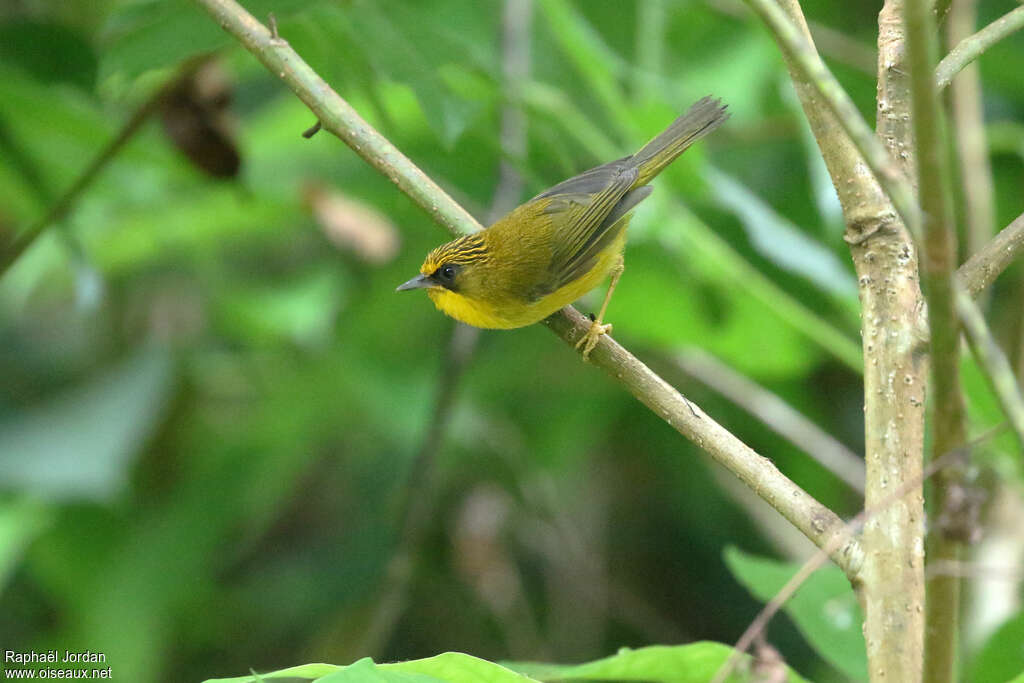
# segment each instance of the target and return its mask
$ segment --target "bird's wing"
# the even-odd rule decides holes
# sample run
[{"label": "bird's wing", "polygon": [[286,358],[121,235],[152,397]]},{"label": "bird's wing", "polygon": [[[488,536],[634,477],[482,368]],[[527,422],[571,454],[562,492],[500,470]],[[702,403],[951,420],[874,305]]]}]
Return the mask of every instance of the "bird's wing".
[{"label": "bird's wing", "polygon": [[647,188],[631,189],[637,178],[638,172],[636,166],[628,165],[627,158],[597,167],[557,185],[536,198],[550,200],[543,211],[550,216],[554,229],[550,276],[543,289],[552,291],[582,276],[594,266],[598,255],[618,234],[624,224],[619,220],[651,191]]}]

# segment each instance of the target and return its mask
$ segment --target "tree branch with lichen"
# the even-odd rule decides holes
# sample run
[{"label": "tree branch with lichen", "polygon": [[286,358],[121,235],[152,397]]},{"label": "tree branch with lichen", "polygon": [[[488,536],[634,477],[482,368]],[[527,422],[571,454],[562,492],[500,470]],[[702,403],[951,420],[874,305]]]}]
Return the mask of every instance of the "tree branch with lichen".
[{"label": "tree branch with lichen", "polygon": [[[285,41],[275,35],[233,0],[196,0],[219,24],[289,86],[316,115],[323,128],[339,137],[368,163],[388,177],[435,220],[456,234],[480,230],[479,224],[443,190],[372,127],[295,53]],[[826,546],[845,528],[839,517],[789,480],[768,459],[756,453],[693,404],[619,344],[604,335],[589,360],[612,377],[679,432],[724,465],[820,547]],[[543,322],[568,344],[573,345],[590,327],[590,321],[569,306]],[[851,577],[855,576],[862,559],[858,541],[845,537],[830,557]]]},{"label": "tree branch with lichen", "polygon": [[1021,214],[989,242],[967,260],[958,270],[958,277],[969,294],[975,297],[991,285],[1001,272],[1005,270],[1024,250],[1024,214]]},{"label": "tree branch with lichen", "polygon": [[1024,27],[1024,5],[1004,15],[976,33],[964,39],[941,60],[935,70],[935,76],[938,88],[943,89],[952,81],[953,77],[965,67],[983,54],[988,49],[1007,36]]}]

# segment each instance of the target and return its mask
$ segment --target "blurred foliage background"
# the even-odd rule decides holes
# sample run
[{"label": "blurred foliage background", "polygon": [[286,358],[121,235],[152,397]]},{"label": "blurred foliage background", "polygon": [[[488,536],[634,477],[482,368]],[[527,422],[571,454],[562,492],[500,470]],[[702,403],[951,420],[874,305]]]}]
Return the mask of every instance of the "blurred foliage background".
[{"label": "blurred foliage background", "polygon": [[[505,332],[460,333],[422,295],[393,293],[446,233],[331,135],[300,136],[315,121],[307,108],[187,0],[7,0],[0,8],[0,235],[13,236],[42,217],[117,132],[192,57],[214,51],[95,178],[63,221],[46,232],[0,279],[0,645],[14,649],[87,648],[105,653],[119,681],[187,681],[316,661],[413,658],[454,649],[488,657],[578,662],[630,646],[706,639],[732,643],[753,617],[779,565],[750,556],[802,559],[811,546],[727,474],[540,326]],[[859,492],[721,392],[734,371],[761,385],[855,453],[863,446],[857,292],[833,192],[771,38],[734,2],[536,1],[527,31],[532,64],[525,80],[503,79],[503,2],[247,0],[244,5],[259,18],[274,12],[282,36],[376,127],[482,220],[491,215],[503,157],[522,179],[521,201],[572,174],[635,149],[701,96],[714,93],[731,106],[728,124],[669,168],[633,220],[624,277],[608,312],[617,338],[814,496],[847,518],[860,510]],[[999,227],[1020,213],[1024,174],[1024,35],[996,45],[981,61]],[[873,120],[875,19],[881,3],[803,2],[828,61],[869,120]],[[1016,579],[982,576],[969,583],[975,608],[964,666],[978,682],[1024,669],[999,642],[1024,630]],[[857,679],[859,623],[851,594],[828,605],[841,645],[818,644],[798,615],[775,620],[769,638],[799,672],[815,680]],[[978,476],[1001,511],[1020,511],[1021,455],[1004,437],[987,442],[978,458]],[[1022,368],[1024,279],[1019,267],[999,279],[989,300],[994,327],[1017,368]],[[973,434],[1002,421],[984,383],[965,361]],[[527,144],[520,152],[502,152],[500,120],[508,107],[523,112]],[[1012,550],[1001,561],[1020,564],[1023,538],[1012,522],[1001,529]],[[1011,9],[1011,2],[983,0],[978,7],[982,24]],[[431,435],[439,395],[450,397],[450,419]],[[598,291],[581,308],[598,307]]]}]

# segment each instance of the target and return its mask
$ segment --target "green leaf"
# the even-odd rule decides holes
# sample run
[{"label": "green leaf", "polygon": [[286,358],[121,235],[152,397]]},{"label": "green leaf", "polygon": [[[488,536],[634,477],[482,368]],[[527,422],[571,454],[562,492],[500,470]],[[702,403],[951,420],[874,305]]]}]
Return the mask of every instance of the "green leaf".
[{"label": "green leaf", "polygon": [[450,683],[470,683],[479,682],[502,683],[521,683],[530,679],[502,665],[457,652],[448,652],[428,658],[397,663],[377,665],[379,669],[409,673],[425,674]]},{"label": "green leaf", "polygon": [[[588,680],[642,681],[654,683],[703,683],[712,679],[733,653],[733,648],[719,643],[709,642],[698,642],[679,646],[652,646],[636,649],[623,648],[616,655],[579,665],[564,666],[533,663],[508,663],[509,667],[542,681]],[[804,679],[789,669],[787,681],[797,682]],[[733,681],[745,680],[742,676],[734,673],[728,680]]]},{"label": "green leaf", "polygon": [[310,680],[318,680],[336,672],[345,667],[320,663],[312,663],[261,674],[229,678],[209,679],[203,683],[257,683],[262,679],[289,678],[298,678]]},{"label": "green leaf", "polygon": [[[376,664],[368,657],[347,666],[337,666],[325,664],[308,664],[259,675],[264,679],[283,678],[303,678],[330,683],[429,683],[442,680],[448,683],[522,683],[531,679],[504,666],[462,653],[448,652],[429,658],[386,664]],[[210,679],[204,683],[256,683],[258,679],[252,675],[227,679]]]},{"label": "green leaf", "polygon": [[318,680],[322,683],[443,683],[443,679],[419,673],[400,671],[389,671],[377,665],[369,658],[365,658],[354,663]]},{"label": "green leaf", "polygon": [[[810,645],[826,660],[847,676],[856,680],[867,680],[866,650],[861,628],[862,618],[857,600],[847,579],[837,567],[829,565],[816,571],[783,607]],[[758,599],[765,602],[773,598],[799,569],[801,565],[752,556],[732,546],[725,550],[724,560],[734,577]]]},{"label": "green leaf", "polygon": [[[971,668],[972,674],[969,680],[978,681],[1002,681],[1012,679],[1015,673],[1024,668],[1024,611],[1021,611],[1003,623],[989,638],[973,661]],[[1024,679],[1024,672],[1013,679],[1017,681]]]},{"label": "green leaf", "polygon": [[49,499],[105,499],[115,494],[127,482],[127,467],[160,417],[170,388],[171,376],[170,357],[166,351],[154,348],[139,352],[112,370],[43,404],[0,421],[0,486],[32,492]]}]

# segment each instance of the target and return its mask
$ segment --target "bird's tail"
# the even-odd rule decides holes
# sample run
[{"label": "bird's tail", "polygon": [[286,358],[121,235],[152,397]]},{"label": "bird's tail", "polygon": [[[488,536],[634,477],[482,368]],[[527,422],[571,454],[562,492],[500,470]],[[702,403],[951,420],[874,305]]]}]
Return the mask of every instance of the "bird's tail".
[{"label": "bird's tail", "polygon": [[676,119],[670,126],[633,155],[632,159],[639,171],[637,180],[633,187],[640,187],[648,183],[695,142],[715,129],[727,119],[729,115],[720,100],[705,97],[692,105],[687,112]]}]

